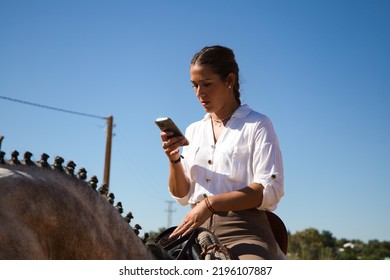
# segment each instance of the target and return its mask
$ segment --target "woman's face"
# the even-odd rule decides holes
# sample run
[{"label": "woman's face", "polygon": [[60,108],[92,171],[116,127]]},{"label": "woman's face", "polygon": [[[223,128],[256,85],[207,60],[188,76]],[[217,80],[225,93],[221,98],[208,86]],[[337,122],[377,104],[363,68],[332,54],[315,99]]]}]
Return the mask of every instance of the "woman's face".
[{"label": "woman's face", "polygon": [[229,96],[229,85],[227,81],[222,81],[219,75],[215,73],[208,67],[203,65],[199,65],[195,64],[190,66],[190,75],[194,90],[198,99],[206,112],[210,113],[214,113],[220,111],[224,106]]}]

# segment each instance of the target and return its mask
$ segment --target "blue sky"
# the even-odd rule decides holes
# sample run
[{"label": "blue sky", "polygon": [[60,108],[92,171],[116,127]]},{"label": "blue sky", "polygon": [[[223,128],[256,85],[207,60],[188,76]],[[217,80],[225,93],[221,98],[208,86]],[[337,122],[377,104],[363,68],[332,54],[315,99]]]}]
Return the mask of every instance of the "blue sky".
[{"label": "blue sky", "polygon": [[[204,112],[195,97],[189,79],[189,62],[193,54],[206,45],[220,44],[230,47],[235,51],[241,74],[242,101],[271,118],[280,141],[285,165],[285,195],[276,211],[292,233],[311,227],[330,231],[336,238],[390,240],[390,202],[389,168],[390,98],[390,5],[388,1],[321,1],[202,1],[60,0],[54,1],[0,0],[0,95],[26,101],[105,117],[113,114],[115,125],[112,152],[111,189],[127,211],[132,211],[135,218],[132,224],[139,223],[147,232],[167,226],[169,197],[167,187],[168,165],[154,121],[157,117],[170,116],[182,128],[203,117]],[[87,169],[89,176],[96,175],[102,180],[106,137],[106,120],[85,117],[48,110],[0,99],[0,134],[6,136],[1,148],[9,155],[12,150],[31,151],[37,161],[43,152],[50,154],[52,160],[57,154]],[[173,204],[172,223],[178,224],[189,209]]]}]

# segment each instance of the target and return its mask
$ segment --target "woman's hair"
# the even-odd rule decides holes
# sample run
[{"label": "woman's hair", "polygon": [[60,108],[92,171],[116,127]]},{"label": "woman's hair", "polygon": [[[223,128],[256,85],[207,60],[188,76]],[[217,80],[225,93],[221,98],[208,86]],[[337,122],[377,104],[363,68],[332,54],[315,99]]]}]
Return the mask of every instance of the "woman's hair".
[{"label": "woman's hair", "polygon": [[214,72],[220,76],[221,80],[225,80],[230,73],[235,73],[235,79],[233,91],[237,102],[241,104],[240,98],[240,94],[239,87],[240,89],[239,78],[239,68],[235,58],[234,52],[229,48],[217,45],[213,46],[209,46],[205,47],[200,51],[194,55],[191,61],[191,65],[206,65],[211,68]]}]

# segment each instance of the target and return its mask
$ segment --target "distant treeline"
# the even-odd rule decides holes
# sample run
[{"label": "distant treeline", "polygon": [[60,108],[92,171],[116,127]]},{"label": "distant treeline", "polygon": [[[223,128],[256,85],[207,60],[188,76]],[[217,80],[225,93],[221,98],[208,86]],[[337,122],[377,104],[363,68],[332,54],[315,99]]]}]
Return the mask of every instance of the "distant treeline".
[{"label": "distant treeline", "polygon": [[308,229],[291,234],[289,232],[288,259],[307,260],[377,260],[390,259],[390,241],[386,241],[370,240],[366,243],[359,240],[341,238],[343,239],[337,239],[333,237],[331,232],[325,231],[320,232],[316,229],[312,228],[308,228]]}]

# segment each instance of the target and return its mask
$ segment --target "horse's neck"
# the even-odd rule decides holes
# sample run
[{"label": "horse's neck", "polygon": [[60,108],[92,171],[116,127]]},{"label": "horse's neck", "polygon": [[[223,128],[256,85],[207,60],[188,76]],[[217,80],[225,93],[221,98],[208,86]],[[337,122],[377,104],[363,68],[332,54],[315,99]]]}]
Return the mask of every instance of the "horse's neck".
[{"label": "horse's neck", "polygon": [[[0,198],[0,222],[2,226],[0,243],[0,258],[7,258],[22,259],[26,258],[83,259],[146,259],[150,258],[146,248],[130,226],[111,204],[84,182],[74,177],[51,170],[41,168],[24,166],[3,168],[0,164],[0,190],[2,194]],[[13,254],[20,254],[7,257],[7,248],[17,247]],[[1,240],[7,240],[7,244]]]}]

